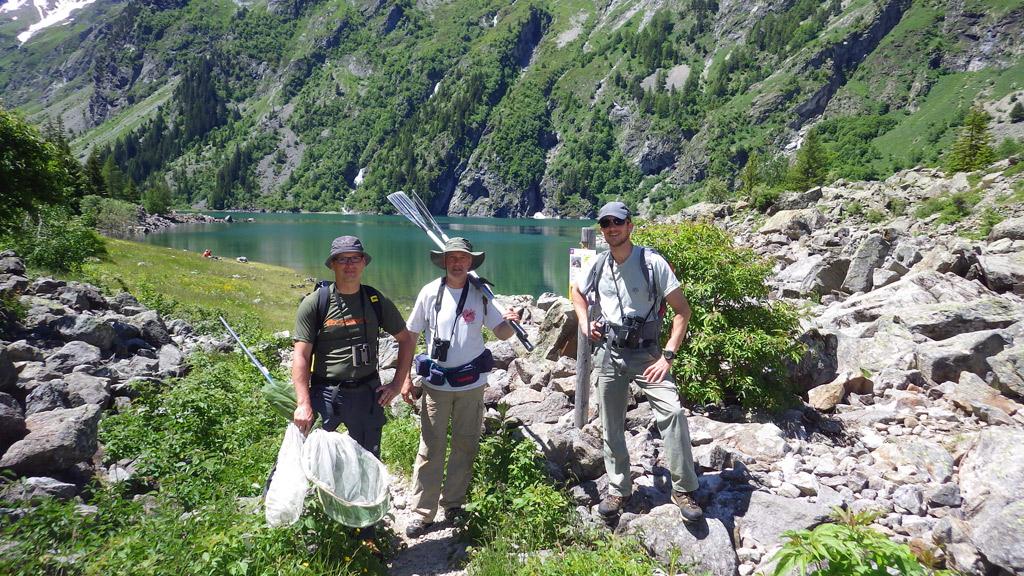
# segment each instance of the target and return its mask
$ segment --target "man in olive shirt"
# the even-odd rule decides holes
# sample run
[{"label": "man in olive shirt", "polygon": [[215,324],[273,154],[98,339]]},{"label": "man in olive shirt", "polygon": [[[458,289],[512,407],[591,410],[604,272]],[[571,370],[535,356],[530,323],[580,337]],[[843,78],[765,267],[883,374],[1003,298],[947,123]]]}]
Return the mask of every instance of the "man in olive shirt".
[{"label": "man in olive shirt", "polygon": [[[372,288],[361,284],[361,275],[372,259],[355,236],[342,236],[334,240],[325,265],[334,272],[335,281],[330,287],[327,310],[322,326],[318,326],[318,290],[305,297],[299,307],[293,340],[292,380],[298,402],[292,421],[306,433],[315,419],[314,412],[322,418],[324,430],[331,431],[344,423],[350,435],[364,448],[379,457],[381,433],[385,420],[384,408],[399,394],[410,369],[416,336],[406,330],[404,320],[393,302]],[[378,333],[380,329],[392,334],[399,343],[398,366],[393,382],[382,387],[378,374]]]}]

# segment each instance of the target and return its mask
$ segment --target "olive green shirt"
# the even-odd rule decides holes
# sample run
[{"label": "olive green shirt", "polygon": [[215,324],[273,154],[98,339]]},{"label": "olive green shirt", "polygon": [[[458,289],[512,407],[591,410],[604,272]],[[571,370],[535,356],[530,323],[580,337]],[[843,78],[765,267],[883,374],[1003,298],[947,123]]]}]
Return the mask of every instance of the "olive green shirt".
[{"label": "olive green shirt", "polygon": [[[378,348],[378,334],[381,329],[396,336],[405,329],[405,322],[397,308],[391,300],[381,295],[381,306],[382,318],[378,319],[370,302],[370,293],[364,289],[355,294],[347,295],[338,294],[333,283],[329,287],[331,292],[324,324],[313,353],[313,374],[332,379],[350,379],[366,377],[376,372]],[[317,291],[315,290],[303,299],[298,309],[293,340],[312,343],[318,331],[316,310],[317,302]],[[352,345],[369,343],[369,364],[358,367],[354,366]]]}]

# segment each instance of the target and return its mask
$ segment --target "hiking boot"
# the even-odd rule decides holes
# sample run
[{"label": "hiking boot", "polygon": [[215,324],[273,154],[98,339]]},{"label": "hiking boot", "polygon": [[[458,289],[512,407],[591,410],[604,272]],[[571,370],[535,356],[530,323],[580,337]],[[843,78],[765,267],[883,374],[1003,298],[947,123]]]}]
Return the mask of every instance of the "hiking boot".
[{"label": "hiking boot", "polygon": [[629,497],[608,494],[600,503],[598,507],[598,514],[605,518],[608,518],[618,516]]},{"label": "hiking boot", "polygon": [[703,516],[702,508],[697,503],[693,497],[691,492],[686,492],[674,491],[671,497],[674,504],[678,506],[685,523],[691,523],[701,519]]},{"label": "hiking boot", "polygon": [[408,538],[417,538],[427,532],[432,524],[432,522],[429,522],[421,518],[417,518],[413,520],[406,526],[405,533]]},{"label": "hiking boot", "polygon": [[445,519],[451,526],[464,526],[466,521],[466,513],[464,507],[453,507],[445,510]]}]

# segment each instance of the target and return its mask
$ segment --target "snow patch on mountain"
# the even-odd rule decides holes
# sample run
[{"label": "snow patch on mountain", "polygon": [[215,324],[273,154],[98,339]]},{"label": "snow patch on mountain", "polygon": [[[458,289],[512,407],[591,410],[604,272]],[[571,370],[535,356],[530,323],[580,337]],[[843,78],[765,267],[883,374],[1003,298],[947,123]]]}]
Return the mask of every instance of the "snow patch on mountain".
[{"label": "snow patch on mountain", "polygon": [[[32,5],[38,14],[38,19],[17,35],[18,40],[23,44],[38,31],[48,27],[63,23],[70,20],[71,13],[94,2],[97,0],[31,0]],[[30,0],[6,0],[0,6],[0,13],[13,12],[29,4]]]}]

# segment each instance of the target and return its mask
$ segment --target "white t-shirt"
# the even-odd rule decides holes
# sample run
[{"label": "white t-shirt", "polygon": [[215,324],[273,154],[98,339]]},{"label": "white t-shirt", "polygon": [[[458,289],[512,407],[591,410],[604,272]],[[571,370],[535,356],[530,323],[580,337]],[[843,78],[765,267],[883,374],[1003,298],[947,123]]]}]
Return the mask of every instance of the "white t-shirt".
[{"label": "white t-shirt", "polygon": [[[641,268],[645,263],[643,248],[639,246],[633,246],[632,252],[625,262],[618,265],[610,254],[606,258],[600,255],[592,259],[588,265],[582,269],[576,280],[577,288],[583,293],[591,270],[597,263],[603,263],[598,286],[598,305],[605,320],[614,324],[621,324],[624,314],[645,317],[650,313],[649,320],[655,318],[658,310],[651,311],[654,301],[650,297],[650,292]],[[650,266],[651,281],[655,283],[662,299],[681,285],[664,258],[660,255],[652,252],[648,254],[646,264]]]},{"label": "white t-shirt", "polygon": [[[483,294],[467,282],[466,288],[457,290],[445,285],[442,297],[442,304],[435,321],[434,305],[441,279],[426,284],[419,293],[407,322],[408,330],[415,333],[424,332],[429,356],[435,332],[443,340],[451,340],[446,361],[437,363],[445,369],[466,365],[483,353],[485,347],[482,330],[485,325],[492,331],[505,320],[490,299],[484,314]],[[482,373],[475,383],[454,388],[447,384],[435,386],[425,382],[424,384],[441,390],[469,390],[485,384],[489,373]],[[470,289],[460,317],[454,318],[458,303],[464,289]]]}]

